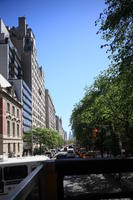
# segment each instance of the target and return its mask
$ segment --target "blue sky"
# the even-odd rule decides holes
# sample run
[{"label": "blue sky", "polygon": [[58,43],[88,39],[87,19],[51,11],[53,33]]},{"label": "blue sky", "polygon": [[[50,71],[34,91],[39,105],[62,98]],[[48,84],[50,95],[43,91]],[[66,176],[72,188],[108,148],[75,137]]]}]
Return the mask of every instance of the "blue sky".
[{"label": "blue sky", "polygon": [[95,27],[95,20],[98,19],[100,12],[102,12],[105,7],[104,0],[21,0],[23,1],[15,0],[1,0],[0,15],[6,25],[13,26],[17,26],[19,16],[25,16],[27,24],[31,27],[35,35],[37,52],[37,58],[39,65],[43,66],[45,74],[45,86],[50,92],[56,110],[56,114],[62,117],[63,127],[68,133],[72,129],[69,125],[69,120],[74,106],[83,97],[85,86],[90,86],[93,82],[95,77],[102,71],[108,67],[109,63],[105,49],[100,49],[100,45],[105,42],[96,33],[99,27]]}]

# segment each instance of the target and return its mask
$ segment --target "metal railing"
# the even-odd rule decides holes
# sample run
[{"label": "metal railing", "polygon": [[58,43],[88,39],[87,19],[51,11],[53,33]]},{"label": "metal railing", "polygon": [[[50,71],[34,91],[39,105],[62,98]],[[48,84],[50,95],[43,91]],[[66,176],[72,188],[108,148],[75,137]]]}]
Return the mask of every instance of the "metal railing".
[{"label": "metal railing", "polygon": [[[3,200],[25,200],[31,193],[33,189],[37,186],[39,186],[39,190],[41,187],[41,183],[40,181],[42,174],[46,173],[44,172],[44,168],[43,164],[39,166],[31,173],[22,181],[18,184],[14,190],[7,196],[3,196],[2,199]],[[43,189],[39,191],[39,196],[41,196],[41,191],[43,191]]]},{"label": "metal railing", "polygon": [[35,170],[19,184],[16,188],[9,196],[4,198],[4,200],[22,200],[26,199],[31,192],[34,186],[37,185],[39,186],[39,195],[38,199],[43,200],[78,200],[85,199],[83,200],[91,199],[89,200],[96,199],[105,199],[118,198],[116,199],[125,198],[133,198],[133,188],[131,184],[131,187],[127,189],[125,186],[124,190],[119,191],[121,192],[109,193],[96,193],[80,194],[79,196],[73,197],[75,196],[64,197],[64,193],[63,182],[64,176],[75,175],[96,174],[100,174],[121,173],[132,172],[133,170],[133,159],[126,159],[74,159],[56,160],[52,160],[46,161],[43,163],[45,164],[40,166]]}]

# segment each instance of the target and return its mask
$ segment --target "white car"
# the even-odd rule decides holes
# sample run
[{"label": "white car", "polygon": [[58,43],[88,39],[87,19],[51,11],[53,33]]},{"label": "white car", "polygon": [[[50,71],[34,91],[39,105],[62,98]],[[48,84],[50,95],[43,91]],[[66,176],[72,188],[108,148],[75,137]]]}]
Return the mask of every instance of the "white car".
[{"label": "white car", "polygon": [[68,150],[67,148],[67,157],[70,158],[75,158],[76,156],[76,155],[73,148],[69,148]]}]

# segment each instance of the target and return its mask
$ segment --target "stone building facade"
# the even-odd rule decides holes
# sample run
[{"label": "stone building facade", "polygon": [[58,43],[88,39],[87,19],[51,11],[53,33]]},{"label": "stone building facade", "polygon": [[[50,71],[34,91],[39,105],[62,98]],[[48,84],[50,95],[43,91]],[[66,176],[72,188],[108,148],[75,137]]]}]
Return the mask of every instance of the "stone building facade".
[{"label": "stone building facade", "polygon": [[23,74],[23,79],[30,89],[31,89],[32,93],[32,126],[39,127],[46,127],[46,123],[45,104],[45,95],[44,76],[44,72],[42,67],[40,67],[37,61],[37,55],[36,50],[35,37],[33,33],[31,28],[27,26],[25,17],[19,17],[18,22],[18,27],[13,27],[9,30],[10,34],[11,40],[16,48],[18,49],[19,53],[21,56],[21,62]]},{"label": "stone building facade", "polygon": [[0,75],[0,155],[4,155],[8,157],[13,156],[19,157],[22,156],[23,150],[22,130],[22,105],[17,99],[14,91],[10,84]]},{"label": "stone building facade", "polygon": [[17,97],[19,100],[23,105],[23,110],[22,114],[23,118],[23,131],[26,131],[32,127],[32,93],[30,89],[24,81],[23,78],[23,73],[21,55],[20,57],[19,51],[16,47],[11,40],[10,34],[10,30],[6,27],[1,18],[0,21],[0,72],[12,85],[13,86],[16,93]]},{"label": "stone building facade", "polygon": [[58,116],[56,114],[56,129],[59,133],[64,140],[64,130],[62,124],[62,119]]},{"label": "stone building facade", "polygon": [[[37,59],[36,43],[34,34],[31,28],[27,26],[25,17],[18,17],[18,26],[16,27],[13,26],[11,29],[5,25],[0,18],[0,72],[5,78],[5,79],[9,81],[13,87],[15,91],[16,98],[17,96],[16,102],[20,101],[23,106],[20,112],[22,114],[21,118],[22,127],[20,135],[19,133],[18,141],[22,140],[21,139],[22,131],[23,129],[24,132],[33,127],[40,127],[45,128],[45,127],[53,129],[58,131],[64,139],[64,131],[62,125],[62,120],[58,117],[55,116],[56,114],[55,108],[51,98],[48,90],[45,91],[45,84],[44,79],[45,81],[44,72],[42,66],[39,66]],[[11,137],[14,141],[18,139],[12,136],[8,138],[8,142],[6,140],[6,144],[8,143],[8,151],[3,150],[3,152],[12,152],[17,150],[17,142],[11,143]],[[18,148],[20,149],[20,153],[16,153],[17,156],[21,155],[21,151],[22,141],[18,143]],[[7,89],[7,94],[2,91],[2,95],[6,94],[7,97],[9,92]],[[11,120],[11,122],[7,122],[13,126],[17,127],[17,124],[13,125]],[[0,128],[2,126],[3,131],[3,125],[0,124]],[[15,100],[12,100],[15,104]],[[15,118],[14,116],[14,120],[18,120]],[[18,106],[20,103],[17,103]]]},{"label": "stone building facade", "polygon": [[49,91],[47,88],[45,91],[45,97],[46,111],[46,127],[51,129],[56,130],[56,113],[54,105],[52,101],[52,99],[49,93]]},{"label": "stone building facade", "polygon": [[10,38],[10,35],[8,30],[2,20],[1,18],[0,21],[0,72],[7,80],[10,79],[18,79],[22,78],[22,72],[21,63],[21,59],[17,49],[16,48],[13,44]]}]

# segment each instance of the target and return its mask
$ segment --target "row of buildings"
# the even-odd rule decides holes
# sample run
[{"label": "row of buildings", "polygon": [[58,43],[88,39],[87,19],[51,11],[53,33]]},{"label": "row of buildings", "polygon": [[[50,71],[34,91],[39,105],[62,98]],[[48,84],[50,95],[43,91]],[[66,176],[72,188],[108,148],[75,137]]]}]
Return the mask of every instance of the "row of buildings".
[{"label": "row of buildings", "polygon": [[27,26],[25,17],[18,17],[18,26],[10,28],[5,25],[1,18],[0,21],[0,155],[8,155],[13,152],[17,156],[21,156],[23,151],[23,139],[22,141],[23,132],[27,131],[33,127],[40,127],[52,129],[58,131],[61,136],[65,139],[67,135],[62,126],[62,121],[60,117],[56,115],[56,111],[51,97],[48,89],[45,88],[45,79],[44,72],[42,66],[39,66],[37,59],[37,54],[36,50],[35,37],[32,29]]}]

